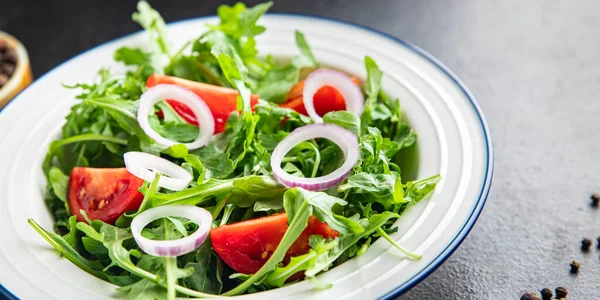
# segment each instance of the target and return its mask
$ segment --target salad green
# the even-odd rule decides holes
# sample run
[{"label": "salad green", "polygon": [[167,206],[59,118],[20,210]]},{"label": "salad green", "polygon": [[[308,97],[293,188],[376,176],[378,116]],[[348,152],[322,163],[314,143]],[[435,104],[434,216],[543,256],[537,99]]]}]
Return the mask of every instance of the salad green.
[{"label": "salad green", "polygon": [[[366,77],[363,90],[366,96],[364,113],[360,116],[344,111],[332,111],[323,116],[324,123],[340,125],[358,136],[360,155],[349,176],[338,186],[322,192],[314,192],[299,188],[287,188],[273,178],[270,165],[272,151],[292,130],[313,123],[310,118],[296,111],[278,105],[287,101],[286,95],[301,79],[301,70],[315,70],[320,65],[302,33],[296,32],[297,53],[288,64],[277,64],[272,56],[259,56],[254,38],[266,30],[256,22],[272,6],[271,1],[248,8],[240,2],[232,6],[222,5],[217,12],[221,21],[175,52],[169,44],[165,21],[147,2],[141,1],[132,18],[148,32],[153,45],[144,49],[123,47],[115,52],[114,59],[130,68],[124,76],[113,74],[107,69],[100,69],[95,83],[80,83],[64,87],[80,91],[79,102],[72,107],[58,140],[51,143],[42,167],[48,181],[44,200],[55,221],[53,232],[45,229],[32,220],[28,223],[63,256],[90,274],[119,286],[126,299],[164,299],[178,296],[201,297],[238,295],[280,287],[291,281],[308,278],[319,288],[327,288],[329,284],[316,281],[316,275],[364,253],[377,238],[384,237],[414,260],[421,258],[394,243],[388,235],[398,230],[393,224],[407,208],[426,197],[440,180],[438,175],[414,181],[403,181],[399,160],[416,142],[417,136],[405,121],[399,101],[385,94],[381,88],[382,72],[372,58],[365,57]],[[283,211],[287,214],[288,228],[275,250],[255,274],[237,273],[225,264],[213,248],[209,239],[193,252],[178,257],[163,258],[144,253],[135,242],[129,227],[133,218],[149,208],[173,204],[198,205],[211,212],[215,227],[274,214]],[[160,74],[237,89],[237,111],[229,115],[223,132],[214,136],[209,144],[197,150],[191,150],[180,144],[167,148],[155,143],[140,127],[136,118],[139,98],[146,89],[146,81],[153,74]],[[125,213],[113,224],[87,218],[86,222],[78,222],[68,204],[69,175],[75,167],[111,168],[124,167],[123,154],[130,151],[142,151],[163,157],[181,166],[193,175],[194,180],[186,189],[174,192],[157,187],[157,179],[144,183],[140,190],[144,197],[138,210]],[[282,167],[286,172],[302,177],[317,177],[331,173],[344,162],[344,155],[337,145],[324,138],[299,143],[283,160]],[[162,114],[149,117],[152,128],[166,138],[184,143],[193,140],[198,134],[198,127],[188,123],[165,101],[155,107]],[[181,238],[196,230],[198,226],[186,219],[171,217],[150,223],[142,232],[145,237],[160,240]],[[285,254],[305,229],[310,216],[315,216],[340,234],[335,238],[312,235],[309,239],[309,251],[286,261]],[[251,106],[251,94],[261,95],[257,105]]]}]

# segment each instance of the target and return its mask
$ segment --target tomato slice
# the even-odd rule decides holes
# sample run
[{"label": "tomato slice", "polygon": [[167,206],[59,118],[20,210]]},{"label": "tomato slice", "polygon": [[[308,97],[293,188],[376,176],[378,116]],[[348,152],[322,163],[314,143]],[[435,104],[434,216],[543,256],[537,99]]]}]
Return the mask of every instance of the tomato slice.
[{"label": "tomato slice", "polygon": [[[329,112],[334,111],[345,110],[346,107],[344,98],[338,91],[338,90],[330,86],[324,86],[317,91],[313,97],[315,110],[320,116],[322,116]],[[288,93],[286,103],[280,105],[281,107],[290,108],[304,115],[308,115],[304,106],[302,93],[304,84],[303,80],[292,87]],[[352,80],[358,85],[359,83],[357,78],[352,77]]]},{"label": "tomato slice", "polygon": [[[231,113],[236,110],[237,104],[237,97],[239,94],[236,90],[232,89],[208,84],[165,75],[153,74],[148,79],[146,85],[149,88],[159,84],[173,84],[188,88],[204,100],[211,111],[215,120],[215,133],[219,133],[224,130],[226,121]],[[197,118],[193,113],[186,105],[176,101],[176,99],[168,99],[167,101],[171,106],[184,120],[190,124],[198,126]],[[258,103],[259,96],[251,95],[251,108]]]},{"label": "tomato slice", "polygon": [[80,212],[82,208],[90,220],[100,220],[104,222],[113,224],[125,211],[138,209],[143,199],[143,195],[138,190],[142,185],[144,181],[133,175],[124,168],[97,168],[75,167],[71,172],[69,181],[68,200],[68,204],[72,214],[76,215],[78,221],[86,221]]},{"label": "tomato slice", "polygon": [[[282,213],[271,216],[249,220],[222,226],[212,229],[210,233],[211,241],[214,249],[221,259],[237,272],[247,274],[251,274],[257,272],[271,256],[279,244],[288,227],[286,213]],[[310,248],[308,242],[309,236],[317,234],[325,238],[329,237],[334,238],[340,234],[331,228],[325,223],[319,221],[315,216],[310,216],[307,227],[286,253],[284,263],[289,262],[289,258],[307,253]]]}]

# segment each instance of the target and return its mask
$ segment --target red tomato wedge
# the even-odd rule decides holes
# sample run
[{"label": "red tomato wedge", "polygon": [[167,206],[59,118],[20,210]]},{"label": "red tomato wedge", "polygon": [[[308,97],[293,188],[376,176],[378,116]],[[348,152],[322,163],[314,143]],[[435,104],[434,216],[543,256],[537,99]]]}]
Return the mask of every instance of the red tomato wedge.
[{"label": "red tomato wedge", "polygon": [[[210,109],[215,120],[215,133],[219,133],[224,130],[226,121],[231,113],[236,110],[238,92],[233,89],[213,85],[160,74],[153,74],[148,79],[146,85],[149,88],[159,84],[175,84],[189,89],[202,98]],[[198,126],[197,118],[193,113],[186,105],[176,101],[178,99],[168,99],[167,101],[171,106],[184,120],[190,124]],[[251,95],[251,108],[258,103],[259,96]]]},{"label": "red tomato wedge", "polygon": [[[257,272],[271,256],[279,244],[288,227],[286,213],[281,213],[271,216],[249,220],[222,226],[212,229],[210,233],[211,242],[214,249],[221,259],[237,272],[247,274],[251,274]],[[309,236],[317,234],[325,238],[329,237],[334,238],[340,234],[331,228],[325,223],[319,221],[315,216],[310,216],[307,227],[286,253],[284,263],[289,263],[289,258],[308,253],[310,248],[308,242]]]},{"label": "red tomato wedge", "polygon": [[[345,110],[346,107],[344,98],[335,88],[328,86],[324,86],[316,92],[313,98],[316,112],[321,116],[322,116],[329,112],[334,111]],[[302,114],[308,115],[304,106],[302,93],[304,85],[304,81],[301,81],[291,88],[287,95],[287,102],[280,105],[281,107],[290,108]],[[359,83],[357,78],[352,77],[352,80],[358,85]]]},{"label": "red tomato wedge", "polygon": [[90,220],[99,220],[112,224],[126,211],[138,209],[143,199],[143,195],[138,190],[142,185],[144,181],[133,175],[124,168],[97,168],[75,167],[71,172],[69,181],[68,198],[68,204],[73,215],[77,216],[77,221],[86,221],[80,212],[82,208]]}]

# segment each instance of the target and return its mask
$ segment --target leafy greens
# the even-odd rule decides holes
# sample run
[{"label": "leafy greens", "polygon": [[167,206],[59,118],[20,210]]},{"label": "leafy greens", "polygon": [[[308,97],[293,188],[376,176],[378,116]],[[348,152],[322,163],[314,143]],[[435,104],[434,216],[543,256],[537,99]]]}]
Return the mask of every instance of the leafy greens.
[{"label": "leafy greens", "polygon": [[[395,244],[388,235],[396,230],[393,224],[406,208],[422,200],[433,191],[440,179],[438,175],[419,180],[403,181],[399,160],[416,142],[416,135],[406,122],[398,100],[389,98],[381,89],[382,72],[372,58],[365,57],[366,79],[364,86],[366,97],[364,114],[359,117],[345,111],[328,112],[323,118],[324,122],[344,127],[359,136],[360,158],[348,178],[338,187],[322,192],[311,192],[300,188],[288,189],[273,179],[270,166],[271,153],[277,144],[296,128],[312,123],[311,119],[295,111],[276,105],[286,101],[287,92],[300,81],[302,71],[316,69],[319,64],[303,34],[296,30],[295,37],[299,53],[286,64],[276,64],[274,57],[259,57],[255,37],[266,30],[258,21],[272,5],[270,1],[250,8],[241,3],[232,6],[222,5],[217,11],[220,21],[175,53],[171,52],[164,20],[146,1],[140,1],[133,19],[149,33],[152,47],[142,48],[120,47],[113,58],[129,67],[125,76],[117,76],[102,68],[95,83],[81,83],[64,87],[79,90],[78,103],[73,105],[64,125],[59,139],[51,143],[43,164],[47,182],[45,202],[55,219],[54,234],[30,219],[29,224],[64,257],[90,274],[119,286],[126,299],[162,299],[176,295],[193,297],[228,296],[280,287],[302,274],[324,289],[330,285],[316,282],[316,275],[363,253],[379,237],[387,239],[413,259],[418,257]],[[129,225],[133,217],[149,208],[172,204],[199,205],[213,213],[215,226],[263,216],[284,210],[288,217],[288,229],[273,254],[256,274],[234,274],[214,251],[209,240],[193,252],[177,258],[159,258],[144,253],[133,240]],[[238,89],[238,112],[230,115],[224,132],[215,136],[209,144],[191,152],[182,144],[166,148],[156,144],[140,128],[136,118],[138,100],[145,89],[146,80],[153,72]],[[69,175],[74,167],[122,167],[124,152],[142,151],[162,156],[182,166],[195,176],[190,187],[178,192],[161,191],[154,182],[145,184],[140,190],[145,196],[138,211],[125,214],[113,225],[99,221],[77,222],[67,206]],[[293,148],[284,160],[283,169],[298,176],[313,177],[325,175],[337,169],[345,159],[339,147],[327,140],[306,141]],[[197,136],[198,128],[187,123],[165,102],[156,105],[163,117],[152,116],[149,121],[153,129],[168,138],[185,143]],[[309,252],[284,263],[285,253],[304,230],[311,214],[341,234],[334,239],[311,235]],[[143,236],[155,239],[180,238],[197,229],[197,225],[179,218],[165,218],[144,229]],[[249,97],[252,93],[260,95],[262,100],[251,110]]]}]

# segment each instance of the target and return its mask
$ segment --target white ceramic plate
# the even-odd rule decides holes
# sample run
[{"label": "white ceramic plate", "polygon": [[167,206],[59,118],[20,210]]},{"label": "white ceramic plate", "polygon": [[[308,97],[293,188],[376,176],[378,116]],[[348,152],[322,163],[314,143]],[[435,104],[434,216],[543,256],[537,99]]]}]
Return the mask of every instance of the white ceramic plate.
[{"label": "white ceramic plate", "polygon": [[[431,197],[406,211],[398,222],[399,231],[391,236],[406,248],[415,250],[424,256],[420,261],[406,260],[384,240],[377,241],[365,254],[321,275],[319,281],[333,283],[332,289],[316,292],[308,281],[241,298],[304,298],[312,296],[322,299],[356,299],[389,298],[399,295],[424,278],[443,262],[458,246],[472,227],[483,207],[491,182],[493,160],[490,136],[485,120],[475,100],[463,84],[444,66],[433,57],[413,45],[367,28],[334,20],[306,16],[271,14],[261,19],[268,31],[258,39],[259,51],[289,58],[296,53],[293,30],[303,30],[318,60],[327,65],[365,78],[363,59],[365,55],[372,56],[384,72],[383,87],[388,94],[399,98],[412,126],[418,134],[419,167],[417,176],[421,178],[439,173],[444,177]],[[117,72],[124,70],[112,60],[113,53],[119,46],[142,46],[148,43],[146,34],[137,33],[103,45],[77,56],[46,74],[24,91],[0,113],[0,294],[7,298],[38,299],[104,299],[117,296],[114,286],[88,274],[57,254],[49,245],[28,226],[26,219],[33,218],[47,228],[52,228],[53,222],[43,203],[44,177],[40,167],[49,143],[56,137],[74,100],[74,92],[61,87],[61,83],[90,82],[100,67],[108,67]],[[216,23],[215,16],[177,22],[169,25],[169,36],[173,45],[178,46],[200,34],[205,28],[205,23]]]}]

